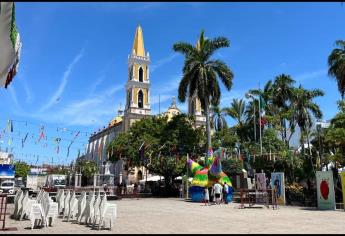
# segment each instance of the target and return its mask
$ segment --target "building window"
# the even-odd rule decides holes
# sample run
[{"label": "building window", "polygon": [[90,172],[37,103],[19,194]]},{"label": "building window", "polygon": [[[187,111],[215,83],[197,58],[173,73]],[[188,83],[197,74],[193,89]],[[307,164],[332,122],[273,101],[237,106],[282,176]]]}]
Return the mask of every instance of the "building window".
[{"label": "building window", "polygon": [[133,66],[130,67],[129,80],[132,80],[133,76]]},{"label": "building window", "polygon": [[139,82],[143,82],[143,70],[140,66],[139,71]]},{"label": "building window", "polygon": [[129,90],[128,92],[128,96],[127,94],[128,103],[127,101],[128,107],[129,108],[130,107],[131,99],[131,94]]},{"label": "building window", "polygon": [[139,108],[143,108],[143,92],[140,90],[138,93],[138,106]]}]

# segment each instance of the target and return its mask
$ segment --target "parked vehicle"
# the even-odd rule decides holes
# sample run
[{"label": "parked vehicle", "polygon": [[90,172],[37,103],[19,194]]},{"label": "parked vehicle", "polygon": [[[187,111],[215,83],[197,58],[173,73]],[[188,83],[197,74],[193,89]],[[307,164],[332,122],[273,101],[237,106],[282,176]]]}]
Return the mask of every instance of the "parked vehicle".
[{"label": "parked vehicle", "polygon": [[2,182],[0,186],[0,193],[14,194],[14,190],[15,182],[11,180],[6,180]]}]

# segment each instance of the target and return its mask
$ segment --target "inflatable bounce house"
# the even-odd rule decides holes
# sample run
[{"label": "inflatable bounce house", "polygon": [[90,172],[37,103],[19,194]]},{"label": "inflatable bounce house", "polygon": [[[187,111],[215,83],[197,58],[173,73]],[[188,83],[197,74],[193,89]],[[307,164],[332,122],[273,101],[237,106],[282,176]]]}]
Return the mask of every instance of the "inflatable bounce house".
[{"label": "inflatable bounce house", "polygon": [[193,179],[189,191],[192,201],[197,202],[201,202],[204,197],[204,187],[212,187],[215,183],[219,183],[223,186],[225,182],[229,186],[229,190],[227,196],[228,202],[231,202],[233,197],[233,189],[232,184],[229,177],[222,171],[221,164],[221,160],[224,155],[224,150],[225,149],[221,148],[213,153],[211,148],[207,162],[204,167],[200,165],[196,162],[189,159],[187,164],[192,174]]}]

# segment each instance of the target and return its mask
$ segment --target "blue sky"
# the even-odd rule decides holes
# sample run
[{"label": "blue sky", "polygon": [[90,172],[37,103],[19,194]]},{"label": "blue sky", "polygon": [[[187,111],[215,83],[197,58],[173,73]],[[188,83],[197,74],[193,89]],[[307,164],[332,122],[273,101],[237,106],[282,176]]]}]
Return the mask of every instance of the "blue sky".
[{"label": "blue sky", "polygon": [[[16,3],[16,19],[23,45],[19,72],[7,90],[0,89],[0,130],[5,129],[8,118],[14,120],[13,144],[11,146],[17,158],[34,163],[52,162],[59,163],[67,163],[75,158],[79,149],[83,152],[90,133],[106,125],[116,115],[119,104],[125,105],[125,92],[124,88],[127,78],[127,56],[131,51],[135,30],[138,24],[142,25],[146,52],[149,51],[151,59],[151,107],[153,115],[158,113],[158,99],[159,93],[161,98],[161,111],[165,111],[170,104],[172,96],[176,96],[184,57],[172,51],[172,45],[179,40],[194,43],[203,28],[207,37],[224,36],[230,39],[231,47],[221,50],[214,56],[225,61],[231,68],[235,75],[231,92],[223,90],[221,106],[228,106],[233,98],[242,98],[247,90],[264,84],[268,80],[282,73],[289,74],[299,83],[308,89],[321,88],[327,94],[323,97],[316,99],[324,114],[324,119],[331,119],[337,111],[336,101],[340,99],[335,82],[327,76],[327,57],[335,45],[335,40],[345,38],[345,29],[343,24],[345,17],[345,7],[339,3],[194,3]],[[3,151],[8,145],[8,134],[1,135],[0,144]],[[44,125],[47,140],[38,141],[40,125]],[[55,152],[56,144],[52,141],[57,137],[61,137],[60,154]],[[69,158],[67,156],[67,147],[78,131],[82,131],[71,146]],[[22,149],[21,140],[28,131],[28,137]],[[180,108],[186,112],[187,104],[179,104]],[[230,124],[235,123],[229,118]]]}]

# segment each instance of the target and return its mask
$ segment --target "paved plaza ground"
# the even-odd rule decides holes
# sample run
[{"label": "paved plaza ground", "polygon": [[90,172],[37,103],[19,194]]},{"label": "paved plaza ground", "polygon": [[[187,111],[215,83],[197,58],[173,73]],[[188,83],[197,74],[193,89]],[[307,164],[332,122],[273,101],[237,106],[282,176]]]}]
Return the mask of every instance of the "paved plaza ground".
[{"label": "paved plaza ground", "polygon": [[[234,233],[314,233],[318,234],[327,233],[345,233],[345,212],[340,210],[334,211],[321,211],[310,208],[297,207],[291,206],[282,206],[277,210],[272,210],[272,208],[252,209],[238,209],[239,204],[235,203],[207,206],[200,203],[187,202],[176,198],[144,198],[139,200],[133,199],[125,199],[114,201],[118,208],[117,213],[118,217],[112,230],[96,230],[84,225],[80,225],[70,222],[64,222],[59,218],[53,227],[43,228],[39,228],[31,230],[31,225],[29,220],[17,221],[8,218],[6,222],[6,227],[17,227],[18,231],[5,232],[8,233],[32,233],[47,234],[51,233],[72,234],[91,234],[100,233],[104,234],[109,233],[115,234],[122,233],[138,233],[142,234],[155,233],[203,233],[220,234],[225,233],[229,234]],[[10,203],[8,212],[12,213],[14,205]],[[6,233],[0,231],[0,235]]]}]

